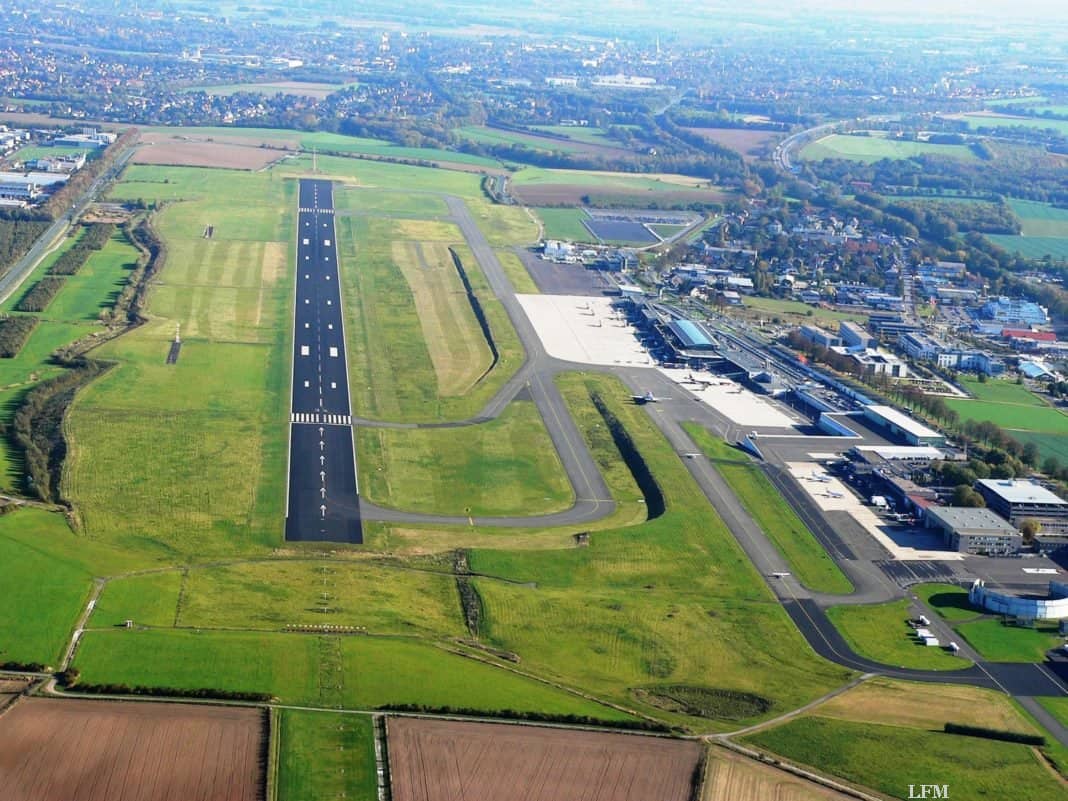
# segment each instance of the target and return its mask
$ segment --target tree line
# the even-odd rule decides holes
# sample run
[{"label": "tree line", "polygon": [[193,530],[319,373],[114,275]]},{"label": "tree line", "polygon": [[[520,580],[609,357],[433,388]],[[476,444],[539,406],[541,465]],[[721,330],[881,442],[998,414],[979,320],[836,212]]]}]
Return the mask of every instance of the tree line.
[{"label": "tree line", "polygon": [[32,285],[30,289],[26,291],[17,303],[15,309],[22,312],[43,312],[65,284],[66,278],[56,276],[46,275]]},{"label": "tree line", "polygon": [[19,353],[38,322],[37,317],[19,316],[0,317],[0,358],[14,358]]},{"label": "tree line", "polygon": [[113,234],[115,229],[114,224],[83,224],[74,245],[59,255],[47,272],[53,275],[73,275],[78,272],[93,252],[101,250]]}]

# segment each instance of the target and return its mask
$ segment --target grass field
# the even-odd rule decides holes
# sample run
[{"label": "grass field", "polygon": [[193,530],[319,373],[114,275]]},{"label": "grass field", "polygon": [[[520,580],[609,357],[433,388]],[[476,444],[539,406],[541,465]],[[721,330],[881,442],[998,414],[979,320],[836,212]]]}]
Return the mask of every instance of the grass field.
[{"label": "grass field", "polygon": [[972,607],[968,599],[968,592],[959,586],[946,584],[921,584],[911,588],[914,593],[948,621],[957,621],[968,620],[983,614],[983,611]]},{"label": "grass field", "polygon": [[[669,683],[754,693],[769,700],[772,711],[790,708],[842,681],[848,673],[819,660],[800,641],[799,634],[773,599],[721,520],[714,513],[677,456],[649,420],[644,408],[623,403],[628,394],[618,380],[592,375],[572,375],[560,382],[569,401],[581,393],[597,392],[625,426],[658,481],[667,501],[667,513],[642,525],[593,533],[589,547],[519,553],[500,550],[475,550],[470,558],[473,571],[509,579],[513,584],[481,578],[476,582],[485,604],[487,639],[493,645],[522,653],[524,665],[541,674],[573,682],[621,703],[636,703],[634,691]],[[701,720],[641,707],[698,729],[725,728],[727,721]]]},{"label": "grass field", "polygon": [[566,137],[574,141],[593,145],[613,147],[618,148],[624,145],[609,137],[604,129],[596,127],[588,126],[541,125],[532,127],[536,130]]},{"label": "grass field", "polygon": [[971,377],[961,377],[960,382],[961,386],[979,400],[983,401],[1021,405],[1043,407],[1047,406],[1046,402],[1027,389],[1027,387],[1010,380],[992,379],[981,381]]},{"label": "grass field", "polygon": [[747,737],[747,741],[787,758],[877,790],[896,798],[908,798],[910,784],[933,783],[949,785],[953,798],[1011,798],[1023,801],[1039,801],[1063,795],[1063,786],[1029,746],[945,734],[910,727],[841,721],[815,716],[807,716]]},{"label": "grass field", "polygon": [[358,450],[366,497],[377,503],[402,510],[455,515],[527,515],[562,510],[574,501],[573,493],[540,415],[532,402],[514,401],[496,421],[460,428],[412,429],[359,428],[357,432]]},{"label": "grass field", "polygon": [[89,620],[89,626],[99,628],[121,626],[127,620],[133,620],[135,625],[162,628],[169,628],[175,625],[179,599],[185,577],[179,570],[157,573],[137,575],[110,581],[106,586]]},{"label": "grass field", "polygon": [[1062,464],[1068,463],[1068,434],[1056,435],[1040,432],[1012,431],[1011,436],[1024,444],[1034,441],[1043,459],[1053,456]]},{"label": "grass field", "polygon": [[744,307],[759,313],[766,318],[777,316],[788,321],[819,324],[836,331],[840,320],[851,320],[863,322],[867,319],[865,315],[851,312],[843,312],[817,307],[795,300],[746,296],[743,301]]},{"label": "grass field", "polygon": [[539,208],[534,210],[542,222],[544,227],[544,235],[546,239],[552,239],[582,242],[592,242],[597,240],[581,222],[588,217],[582,209],[574,208]]},{"label": "grass field", "polygon": [[971,129],[988,128],[996,129],[1001,128],[1024,127],[1042,130],[1051,129],[1062,135],[1068,135],[1068,121],[1064,120],[1046,119],[1039,117],[1021,117],[998,114],[965,114],[954,117],[967,123]]},{"label": "grass field", "polygon": [[520,258],[515,252],[500,250],[497,254],[507,276],[517,294],[539,294],[540,292],[536,284]]},{"label": "grass field", "polygon": [[372,721],[369,716],[347,715],[291,710],[281,710],[278,715],[279,760],[277,778],[277,801],[307,801],[311,799],[345,798],[354,801],[377,801],[377,781]]},{"label": "grass field", "polygon": [[593,152],[617,151],[625,150],[622,145],[603,138],[583,137],[572,136],[567,139],[503,130],[481,126],[465,126],[454,131],[459,137],[479,144],[493,146],[500,145],[525,147],[532,151],[544,153],[583,154]]},{"label": "grass field", "polygon": [[470,391],[493,363],[489,344],[484,337],[446,243],[423,241],[393,241],[392,259],[404,276],[411,291],[423,335],[436,376],[439,395],[447,397],[461,396]]},{"label": "grass field", "polygon": [[956,410],[962,419],[988,420],[1008,430],[1025,430],[1058,434],[1068,434],[1068,416],[1056,409],[1048,406],[1037,406],[1031,402],[1022,404],[1001,402],[947,398],[946,403],[948,407]]},{"label": "grass field", "polygon": [[1068,237],[1068,209],[1058,208],[1046,203],[1011,199],[1007,203],[1020,220],[1022,225],[1021,233],[1027,237],[1050,237],[1061,238]]},{"label": "grass field", "polygon": [[1016,662],[1044,662],[1046,651],[1064,643],[1066,639],[1057,634],[1057,625],[1055,621],[1036,621],[1035,628],[1028,628],[1006,625],[996,618],[960,624],[954,628],[985,658],[993,661]]},{"label": "grass field", "polygon": [[91,152],[96,149],[65,146],[23,146],[6,158],[22,162],[44,158],[53,158]]},{"label": "grass field", "polygon": [[906,159],[924,155],[937,155],[967,161],[973,161],[978,159],[967,145],[943,145],[912,141],[893,140],[878,136],[862,136],[834,134],[809,143],[801,150],[800,157],[805,160],[814,161],[825,159],[845,159],[871,163],[884,159]]},{"label": "grass field", "polygon": [[683,425],[687,432],[702,451],[706,454],[750,515],[789,562],[792,570],[805,586],[815,591],[842,594],[852,592],[853,586],[763,472],[743,455],[725,448],[726,444],[698,425],[692,423]]},{"label": "grass field", "polygon": [[1028,733],[1037,733],[1036,727],[1020,711],[1008,696],[995,690],[958,685],[917,683],[879,677],[867,681],[819,705],[814,712],[820,716],[859,722],[871,722],[939,731],[946,722]]},{"label": "grass field", "polygon": [[627,717],[622,713],[510,672],[415,641],[390,638],[252,632],[119,630],[87,632],[75,660],[86,683],[111,682],[187,688],[209,687],[271,693],[285,703],[334,708],[371,709],[390,704],[448,705],[488,710],[509,709],[564,714],[590,715],[615,721]]},{"label": "grass field", "polygon": [[932,670],[950,670],[967,668],[971,663],[967,660],[949,654],[940,647],[929,647],[917,642],[906,622],[909,616],[908,601],[902,600],[883,604],[858,606],[839,606],[828,609],[828,616],[849,644],[858,654],[881,663],[898,667]]},{"label": "grass field", "polygon": [[1038,260],[1042,260],[1048,257],[1055,261],[1068,261],[1068,237],[1030,237],[1022,236],[985,234],[987,238],[1011,254],[1018,254],[1024,258]]},{"label": "grass field", "polygon": [[447,215],[448,209],[444,201],[439,197],[431,194],[373,189],[357,186],[335,187],[334,198],[334,205],[337,212],[351,211],[369,215],[430,217]]},{"label": "grass field", "polygon": [[1055,698],[1051,697],[1039,698],[1040,703],[1044,707],[1065,726],[1068,726],[1068,698],[1062,697]]}]

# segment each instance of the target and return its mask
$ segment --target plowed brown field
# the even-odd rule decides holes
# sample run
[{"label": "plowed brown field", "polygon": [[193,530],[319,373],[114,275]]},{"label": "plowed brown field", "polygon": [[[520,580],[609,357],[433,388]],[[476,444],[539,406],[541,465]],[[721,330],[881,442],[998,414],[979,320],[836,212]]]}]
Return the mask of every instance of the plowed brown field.
[{"label": "plowed brown field", "polygon": [[392,718],[387,722],[393,801],[652,801],[686,801],[691,797],[692,781],[702,753],[699,743],[661,738],[512,725]]},{"label": "plowed brown field", "polygon": [[264,714],[261,710],[188,705],[29,698],[21,701],[0,718],[0,801],[257,801],[264,796],[263,764]]}]

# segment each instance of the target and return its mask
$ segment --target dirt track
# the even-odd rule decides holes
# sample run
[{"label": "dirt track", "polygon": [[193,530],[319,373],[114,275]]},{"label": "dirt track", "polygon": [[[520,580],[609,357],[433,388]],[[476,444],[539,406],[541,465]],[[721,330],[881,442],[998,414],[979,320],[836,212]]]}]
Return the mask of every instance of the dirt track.
[{"label": "dirt track", "polygon": [[499,724],[464,723],[403,718],[388,720],[389,749],[394,801],[648,801],[688,801],[701,750],[699,743],[659,738]]},{"label": "dirt track", "polygon": [[30,698],[21,701],[0,718],[0,801],[257,801],[263,796],[263,713],[258,710],[186,705]]}]

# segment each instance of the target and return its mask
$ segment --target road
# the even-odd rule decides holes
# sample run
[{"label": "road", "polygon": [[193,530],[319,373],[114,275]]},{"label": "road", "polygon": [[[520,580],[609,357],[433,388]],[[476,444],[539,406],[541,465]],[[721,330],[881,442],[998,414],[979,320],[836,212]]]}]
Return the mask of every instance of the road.
[{"label": "road", "polygon": [[49,250],[68,229],[86,205],[94,200],[101,189],[117,176],[136,151],[131,147],[119,155],[111,167],[96,178],[76,201],[73,207],[57,218],[35,242],[26,254],[13,265],[0,279],[0,303],[4,302],[17,290],[36,267]]},{"label": "road", "polygon": [[343,318],[333,210],[332,185],[329,181],[302,179],[300,183],[297,234],[290,433],[285,535],[287,541],[319,541],[363,543],[348,379]]}]

